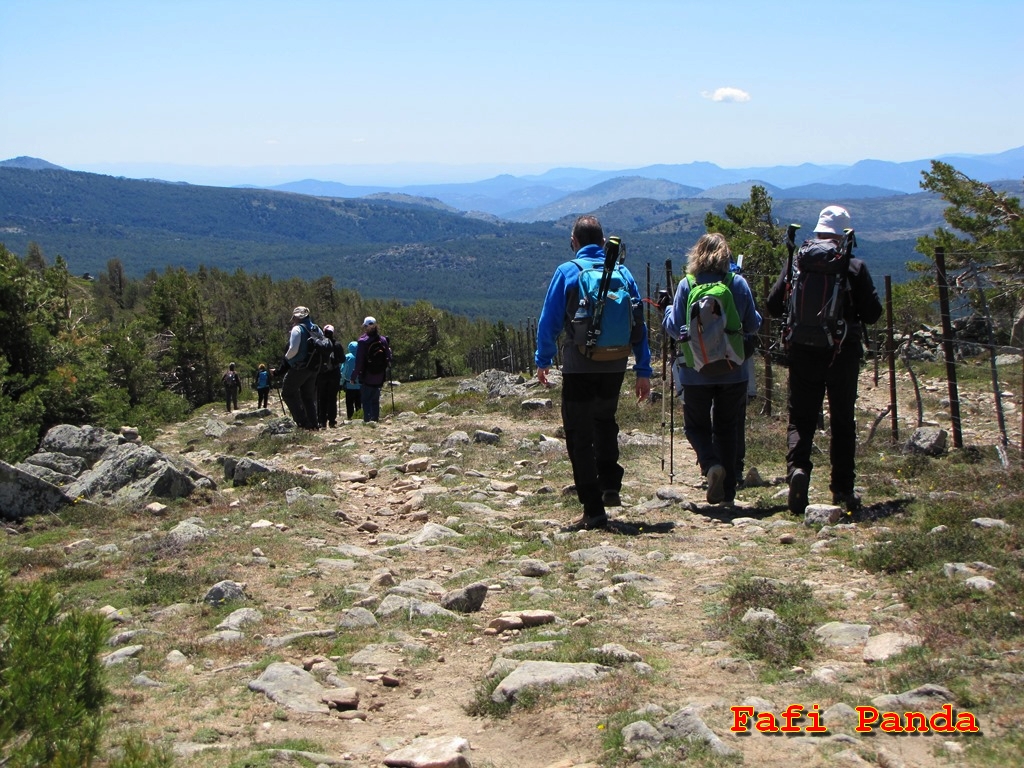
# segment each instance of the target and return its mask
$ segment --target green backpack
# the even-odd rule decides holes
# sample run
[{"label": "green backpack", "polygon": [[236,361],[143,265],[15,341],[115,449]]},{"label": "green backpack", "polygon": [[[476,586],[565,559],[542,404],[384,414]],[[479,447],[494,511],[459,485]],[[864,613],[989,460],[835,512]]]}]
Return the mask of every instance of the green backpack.
[{"label": "green backpack", "polygon": [[681,339],[686,366],[709,376],[722,375],[741,366],[745,358],[743,346],[742,323],[736,308],[731,288],[734,275],[728,272],[721,280],[697,285],[695,276],[687,274],[685,278],[689,285],[684,332]]}]

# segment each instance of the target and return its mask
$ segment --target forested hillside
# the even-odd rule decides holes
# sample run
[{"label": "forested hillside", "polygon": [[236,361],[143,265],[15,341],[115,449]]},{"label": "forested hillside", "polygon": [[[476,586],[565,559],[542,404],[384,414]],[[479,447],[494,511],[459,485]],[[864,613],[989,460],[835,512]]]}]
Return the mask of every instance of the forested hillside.
[{"label": "forested hillside", "polygon": [[[451,312],[514,323],[537,315],[552,268],[568,256],[568,235],[574,210],[551,222],[523,223],[488,220],[439,207],[436,201],[376,198],[345,199],[322,198],[255,189],[230,189],[128,179],[59,170],[0,167],[0,240],[15,253],[25,253],[32,242],[50,256],[62,255],[71,274],[102,274],[110,258],[119,260],[127,276],[137,278],[172,265],[193,271],[200,267],[265,274],[274,279],[330,277],[339,288],[351,289],[367,299],[423,300]],[[942,202],[936,195],[922,194],[883,198],[840,200],[784,200],[776,202],[773,213],[780,223],[800,222],[808,234],[823,203],[846,203],[854,214],[863,256],[871,260],[874,274],[892,274],[897,283],[906,277],[905,263],[918,258],[913,241],[942,224]],[[657,276],[666,258],[681,266],[687,250],[705,230],[706,214],[722,215],[730,200],[687,197],[673,200],[634,198],[613,201],[597,209],[608,233],[624,237],[632,270],[642,278],[649,263]]]}]

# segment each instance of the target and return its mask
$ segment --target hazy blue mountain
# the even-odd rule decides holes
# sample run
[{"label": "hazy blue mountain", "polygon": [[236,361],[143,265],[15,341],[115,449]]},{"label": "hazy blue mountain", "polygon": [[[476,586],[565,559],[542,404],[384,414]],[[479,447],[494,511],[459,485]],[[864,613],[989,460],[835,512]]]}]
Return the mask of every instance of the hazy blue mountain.
[{"label": "hazy blue mountain", "polygon": [[868,185],[812,183],[783,189],[776,187],[769,191],[774,200],[795,199],[812,199],[817,200],[834,199],[846,199],[883,198],[903,194],[897,190]]},{"label": "hazy blue mountain", "polygon": [[779,187],[757,180],[746,180],[746,181],[722,184],[705,189],[696,196],[701,198],[726,200],[749,199],[750,191],[753,186],[758,185],[764,187],[770,196],[775,197],[782,191]]},{"label": "hazy blue mountain", "polygon": [[20,168],[31,170],[65,170],[60,166],[53,164],[41,159],[25,156],[21,156],[11,159],[0,161],[0,167]]},{"label": "hazy blue mountain", "polygon": [[558,219],[564,216],[575,215],[595,210],[608,203],[619,200],[635,198],[654,200],[672,200],[687,197],[692,197],[701,192],[699,188],[689,187],[662,179],[651,179],[637,176],[612,178],[581,191],[568,194],[556,201],[540,207],[506,214],[506,218],[515,221],[549,221]]},{"label": "hazy blue mountain", "polygon": [[[569,167],[554,168],[542,174],[519,176],[505,174],[479,181],[454,184],[416,185],[390,188],[351,186],[334,182],[310,180],[279,185],[272,189],[312,195],[351,198],[385,191],[438,200],[458,210],[480,212],[518,221],[550,220],[571,211],[579,211],[609,202],[608,190],[622,198],[642,195],[661,200],[656,194],[633,194],[640,181],[627,181],[616,187],[613,182],[624,179],[646,179],[698,189],[705,197],[724,198],[750,186],[753,180],[769,189],[774,198],[795,199],[805,196],[827,199],[841,196],[851,199],[890,196],[895,193],[920,193],[921,172],[930,169],[930,160],[924,159],[900,163],[867,159],[849,166],[804,163],[799,165],[727,169],[710,162],[652,165],[631,169],[603,170]],[[975,179],[986,182],[1024,177],[1024,146],[997,154],[947,156],[940,158],[951,162],[960,170]]]}]

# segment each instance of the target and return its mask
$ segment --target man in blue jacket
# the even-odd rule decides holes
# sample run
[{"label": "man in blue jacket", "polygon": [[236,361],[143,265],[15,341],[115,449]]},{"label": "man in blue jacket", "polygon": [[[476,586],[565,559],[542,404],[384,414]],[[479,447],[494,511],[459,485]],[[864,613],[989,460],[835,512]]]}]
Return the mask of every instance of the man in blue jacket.
[{"label": "man in blue jacket", "polygon": [[[574,342],[571,324],[579,302],[579,277],[582,270],[573,260],[559,265],[552,277],[538,323],[535,363],[540,384],[549,386],[548,375],[557,351],[559,335],[563,334],[561,346],[562,362],[562,394],[561,413],[577,496],[583,507],[583,516],[563,530],[575,531],[605,528],[608,522],[606,507],[620,506],[620,493],[624,470],[619,464],[617,405],[628,361],[628,354],[619,359],[595,361],[582,352]],[[570,243],[576,259],[600,270],[605,260],[605,240],[601,224],[595,216],[583,215],[574,222]],[[639,402],[649,398],[651,369],[647,330],[641,320],[632,349],[637,377],[635,393]],[[639,289],[627,269],[620,265],[619,269],[626,279],[630,296],[637,302],[642,301]]]}]

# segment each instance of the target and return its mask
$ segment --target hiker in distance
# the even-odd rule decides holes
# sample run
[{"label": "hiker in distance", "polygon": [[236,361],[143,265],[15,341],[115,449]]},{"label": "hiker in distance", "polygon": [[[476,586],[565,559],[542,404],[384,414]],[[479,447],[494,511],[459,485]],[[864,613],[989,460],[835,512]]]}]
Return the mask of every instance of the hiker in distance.
[{"label": "hiker in distance", "polygon": [[303,306],[298,306],[293,309],[291,320],[292,324],[283,364],[277,370],[277,375],[283,374],[281,392],[282,398],[296,424],[303,429],[316,430],[318,424],[316,406],[316,382],[318,371],[317,367],[307,365],[310,353],[307,342],[314,326],[310,317],[309,309]]},{"label": "hiker in distance", "polygon": [[344,357],[344,351],[340,342],[335,339],[334,332],[334,326],[328,324],[323,327],[323,333],[330,341],[332,346],[331,359],[332,363],[326,370],[322,370],[317,378],[317,399],[318,425],[320,429],[337,427],[337,400],[341,385],[341,363]]},{"label": "hiker in distance", "polygon": [[741,275],[731,271],[731,253],[725,237],[717,232],[702,236],[688,253],[687,274],[678,284],[672,303],[666,308],[662,326],[666,334],[680,342],[682,362],[676,369],[682,382],[684,431],[707,483],[706,500],[710,504],[734,503],[737,484],[737,455],[740,420],[744,418],[749,375],[743,341],[744,336],[756,333],[762,323],[750,287]]},{"label": "hiker in distance", "polygon": [[269,394],[271,386],[271,377],[266,365],[262,363],[259,364],[255,383],[255,387],[258,398],[258,408],[269,408]]},{"label": "hiker in distance", "polygon": [[222,382],[225,389],[226,408],[228,413],[238,409],[238,394],[241,388],[241,380],[235,369],[235,363],[232,362],[222,377]]},{"label": "hiker in distance", "polygon": [[380,421],[380,400],[381,388],[386,380],[392,360],[392,354],[388,338],[380,334],[376,319],[371,316],[365,318],[362,326],[363,332],[357,342],[354,378],[360,382],[360,393],[364,423]]},{"label": "hiker in distance", "polygon": [[[582,517],[563,530],[574,531],[604,528],[608,523],[607,508],[621,505],[620,494],[624,470],[619,464],[617,407],[630,353],[634,356],[635,393],[639,403],[650,396],[651,356],[641,307],[641,294],[627,267],[615,264],[613,245],[617,251],[618,239],[606,242],[600,222],[591,214],[577,217],[569,240],[575,258],[558,266],[551,279],[538,323],[535,361],[539,383],[549,387],[549,372],[561,339],[562,367],[561,413],[577,496],[583,507]],[[593,287],[597,279],[607,283],[605,297],[596,296]],[[599,301],[600,334],[590,333]]]},{"label": "hiker in distance", "polygon": [[[813,439],[824,397],[828,397],[831,439],[830,452],[832,501],[852,512],[859,510],[862,501],[855,490],[855,464],[856,432],[855,409],[859,372],[863,356],[863,325],[876,322],[882,314],[882,306],[865,262],[850,255],[854,240],[850,214],[844,207],[829,205],[821,211],[812,239],[805,242],[794,255],[790,236],[790,259],[768,295],[767,310],[771,315],[786,318],[784,336],[789,365],[787,449],[788,508],[795,514],[803,514],[808,504]],[[824,327],[822,320],[834,302],[835,318]]]},{"label": "hiker in distance", "polygon": [[341,367],[342,385],[344,389],[347,420],[352,421],[355,412],[361,410],[360,383],[354,376],[356,355],[358,348],[358,342],[354,340],[348,343],[348,350]]}]

